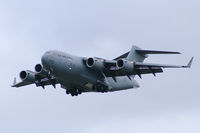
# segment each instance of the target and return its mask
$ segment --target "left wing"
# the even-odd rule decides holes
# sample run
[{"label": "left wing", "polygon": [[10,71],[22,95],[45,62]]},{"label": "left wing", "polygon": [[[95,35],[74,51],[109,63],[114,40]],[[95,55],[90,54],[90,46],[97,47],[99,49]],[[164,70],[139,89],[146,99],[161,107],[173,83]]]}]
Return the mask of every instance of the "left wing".
[{"label": "left wing", "polygon": [[33,72],[29,70],[23,71],[20,73],[20,77],[22,80],[21,82],[17,83],[16,82],[16,78],[14,78],[14,81],[12,87],[20,87],[28,85],[34,84],[38,87],[39,87],[45,88],[45,86],[50,85],[51,85],[55,88],[57,83],[59,83],[57,79],[54,76],[47,72],[43,70],[42,66],[39,63],[37,67],[40,69],[36,69],[36,72]]},{"label": "left wing", "polygon": [[[13,87],[18,87],[16,88],[29,85],[34,84],[38,87],[46,88],[44,87],[48,85],[53,85],[54,89],[56,86],[54,85],[58,84],[58,82],[55,77],[51,76],[50,78],[48,77],[43,77],[39,79],[35,78],[35,81],[22,81],[18,83],[14,82],[12,86]],[[39,74],[35,74],[35,77],[39,76],[37,75]]]},{"label": "left wing", "polygon": [[32,84],[34,84],[30,82],[26,82],[22,81],[23,82],[15,83],[10,87],[18,87],[16,88],[20,87]]}]

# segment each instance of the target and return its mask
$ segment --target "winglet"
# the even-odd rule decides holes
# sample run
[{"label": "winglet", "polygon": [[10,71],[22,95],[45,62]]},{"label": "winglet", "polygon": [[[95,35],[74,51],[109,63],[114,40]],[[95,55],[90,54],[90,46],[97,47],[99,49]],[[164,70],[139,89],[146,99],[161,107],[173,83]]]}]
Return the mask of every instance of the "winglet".
[{"label": "winglet", "polygon": [[16,78],[15,76],[12,87],[14,87],[16,84]]},{"label": "winglet", "polygon": [[191,67],[194,57],[192,57],[187,66],[187,68],[191,68]]}]

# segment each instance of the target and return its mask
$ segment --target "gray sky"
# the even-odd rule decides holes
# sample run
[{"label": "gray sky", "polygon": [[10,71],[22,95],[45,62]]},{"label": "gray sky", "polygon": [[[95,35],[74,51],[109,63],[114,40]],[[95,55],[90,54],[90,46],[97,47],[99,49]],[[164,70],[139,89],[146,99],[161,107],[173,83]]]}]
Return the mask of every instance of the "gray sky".
[{"label": "gray sky", "polygon": [[[91,133],[113,132],[118,133],[125,132],[130,133],[134,132],[139,133],[144,133],[148,132],[157,133],[180,133],[199,133],[200,113],[199,61],[200,37],[200,0],[194,0],[120,0],[75,0],[71,1],[67,0],[0,0],[0,53],[1,67],[0,71],[1,75],[0,80],[1,84],[0,95],[0,132],[5,133],[27,133],[44,132],[53,133],[57,132],[61,133],[72,132]],[[96,56],[111,59],[128,51],[133,44],[141,47],[145,49],[170,50],[179,51],[183,53],[182,55],[151,55],[147,62],[174,64],[185,64],[193,55],[195,58],[192,69],[165,69],[165,73],[159,75],[155,78],[151,75],[145,75],[142,80],[137,77],[141,87],[136,90],[131,90],[105,94],[88,93],[77,97],[66,96],[65,91],[58,86],[56,90],[50,86],[45,90],[32,86],[16,89],[10,87],[14,77],[18,75],[21,70],[28,69],[33,70],[35,64],[40,63],[41,56],[45,51],[53,49],[61,50],[75,55],[84,56]]]}]

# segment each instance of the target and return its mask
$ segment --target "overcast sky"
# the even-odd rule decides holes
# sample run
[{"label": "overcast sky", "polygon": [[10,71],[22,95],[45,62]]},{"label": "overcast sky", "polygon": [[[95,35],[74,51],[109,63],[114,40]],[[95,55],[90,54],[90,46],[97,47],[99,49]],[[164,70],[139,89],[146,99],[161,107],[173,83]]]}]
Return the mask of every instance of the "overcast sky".
[{"label": "overcast sky", "polygon": [[[113,132],[140,133],[199,133],[200,113],[200,95],[199,78],[200,72],[199,68],[200,62],[199,54],[200,46],[200,0],[88,0],[15,0],[0,0],[0,57],[1,63],[0,76],[0,133],[37,133],[41,132],[52,133],[91,133]],[[16,75],[19,82],[18,76],[20,71],[28,69],[33,70],[34,66],[41,61],[41,57],[45,51],[57,49],[76,55],[90,57],[94,56],[112,59],[130,50],[132,45],[137,45],[144,49],[169,50],[180,51],[183,55],[152,55],[146,60],[147,62],[185,65],[193,55],[195,58],[192,69],[165,69],[165,73],[159,74],[155,77],[148,75],[143,76],[143,79],[136,78],[141,87],[136,90],[132,90],[103,94],[90,93],[84,94],[78,97],[72,97],[65,94],[65,91],[58,86],[56,90],[49,86],[45,91],[41,88],[37,88],[33,85],[18,89],[10,87]]]}]

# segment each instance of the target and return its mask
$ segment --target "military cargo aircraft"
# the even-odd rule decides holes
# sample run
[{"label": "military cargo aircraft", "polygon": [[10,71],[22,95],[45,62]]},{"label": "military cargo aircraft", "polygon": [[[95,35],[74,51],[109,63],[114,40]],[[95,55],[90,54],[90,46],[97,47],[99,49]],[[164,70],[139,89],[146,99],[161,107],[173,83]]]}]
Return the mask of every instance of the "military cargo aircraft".
[{"label": "military cargo aircraft", "polygon": [[43,55],[41,60],[42,64],[36,64],[34,72],[29,70],[21,71],[19,75],[22,81],[16,84],[16,77],[12,86],[13,87],[20,87],[32,84],[34,84],[38,87],[40,86],[45,89],[45,86],[51,85],[56,89],[56,84],[60,84],[62,88],[66,90],[66,94],[71,94],[71,96],[77,96],[83,93],[88,92],[101,92],[99,93],[111,92],[129,89],[134,88],[138,88],[139,86],[138,82],[134,79],[137,74],[141,79],[143,74],[152,74],[156,77],[156,73],[164,72],[162,68],[190,68],[193,60],[193,57],[186,66],[168,65],[163,64],[143,63],[146,57],[147,58],[149,54],[180,54],[179,52],[163,51],[148,50],[144,50],[136,46],[132,46],[132,49],[128,52],[112,60],[102,59],[104,58],[92,57],[88,58],[84,57],[80,57],[68,54],[63,52],[57,51],[48,51]]}]

